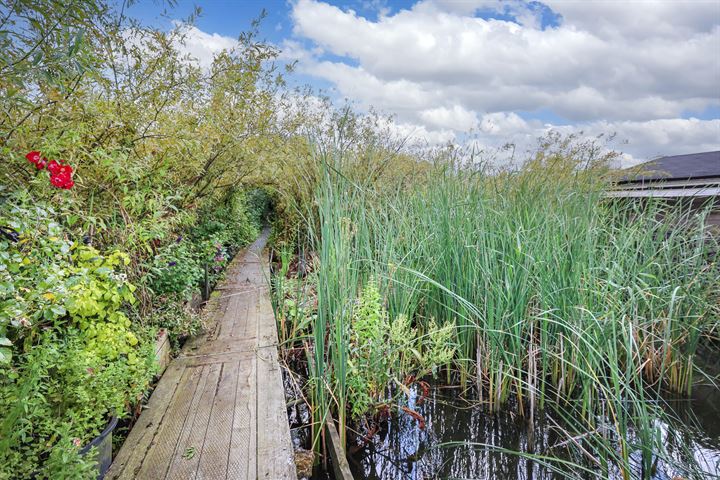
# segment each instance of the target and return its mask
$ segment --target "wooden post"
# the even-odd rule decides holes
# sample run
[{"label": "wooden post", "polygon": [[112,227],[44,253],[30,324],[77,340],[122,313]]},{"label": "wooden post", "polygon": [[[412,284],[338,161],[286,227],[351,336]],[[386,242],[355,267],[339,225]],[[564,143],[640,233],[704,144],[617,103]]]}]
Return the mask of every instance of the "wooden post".
[{"label": "wooden post", "polygon": [[335,478],[339,480],[354,480],[344,451],[344,445],[341,444],[340,437],[336,429],[332,418],[328,417],[326,424],[327,437],[326,435],[327,442],[330,452],[330,456],[332,460],[333,469]]}]

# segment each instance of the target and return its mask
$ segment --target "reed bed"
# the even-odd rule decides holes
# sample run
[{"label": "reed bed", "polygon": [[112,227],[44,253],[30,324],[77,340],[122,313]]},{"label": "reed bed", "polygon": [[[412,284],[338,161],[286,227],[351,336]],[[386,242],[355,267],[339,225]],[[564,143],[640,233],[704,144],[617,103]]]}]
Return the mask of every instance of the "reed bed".
[{"label": "reed bed", "polygon": [[307,216],[311,242],[318,255],[318,310],[310,329],[312,347],[308,350],[315,421],[319,426],[330,413],[335,417],[344,442],[347,423],[347,360],[349,354],[348,326],[357,294],[369,279],[378,279],[389,315],[410,317],[421,334],[432,320],[454,322],[456,355],[447,377],[463,384],[489,412],[510,408],[527,419],[531,429],[536,411],[550,407],[562,420],[572,455],[552,467],[580,476],[650,478],[660,464],[672,464],[685,475],[699,474],[689,453],[682,462],[665,451],[668,433],[659,426],[663,391],[690,393],[697,371],[694,358],[700,341],[718,331],[718,269],[713,256],[718,247],[704,225],[704,217],[685,208],[652,201],[642,203],[604,198],[607,169],[579,165],[572,157],[532,162],[516,172],[495,174],[449,165],[437,166],[425,180],[412,186],[379,185],[348,174],[346,152],[318,153],[321,174],[314,203]]}]

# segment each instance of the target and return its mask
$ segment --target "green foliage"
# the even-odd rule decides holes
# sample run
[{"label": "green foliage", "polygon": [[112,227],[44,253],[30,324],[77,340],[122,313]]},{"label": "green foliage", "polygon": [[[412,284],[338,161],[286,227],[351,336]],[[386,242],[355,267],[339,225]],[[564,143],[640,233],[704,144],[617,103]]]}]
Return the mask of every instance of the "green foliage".
[{"label": "green foliage", "polygon": [[241,246],[246,245],[258,235],[260,225],[255,222],[256,215],[253,210],[247,211],[245,195],[241,192],[232,192],[223,201],[200,213],[200,221],[179,234],[175,240],[159,249],[150,268],[149,285],[155,294],[175,296],[185,300],[191,299],[193,294],[198,292],[205,275],[205,267],[207,266],[210,284],[214,284],[228,262]]},{"label": "green foliage", "polygon": [[194,293],[198,291],[199,285],[203,275],[203,270],[190,242],[177,241],[162,248],[154,259],[150,275],[150,286],[155,293],[161,295],[175,294],[186,300],[190,299]]},{"label": "green foliage", "polygon": [[[4,413],[0,425],[0,466],[0,477],[29,478],[33,472],[39,469],[42,478],[54,478],[58,465],[79,463],[79,460],[67,460],[77,456],[77,448],[68,444],[73,439],[77,445],[85,445],[101,432],[112,415],[122,416],[126,414],[128,404],[134,403],[146,388],[154,371],[154,344],[148,340],[139,346],[135,363],[123,357],[113,358],[103,354],[80,329],[69,328],[60,336],[52,332],[43,333],[36,346],[23,357],[24,361],[5,371],[0,378],[0,407]],[[54,455],[68,455],[65,459],[51,456],[58,449],[64,450]]]},{"label": "green foliage", "polygon": [[164,329],[168,332],[173,349],[177,350],[180,346],[181,341],[200,332],[203,326],[200,314],[188,306],[179,302],[168,301],[166,302],[160,302],[151,310],[149,314],[137,319],[137,323],[144,323],[160,329]]},{"label": "green foliage", "polygon": [[352,320],[349,326],[348,377],[348,402],[351,406],[352,416],[357,418],[371,411],[376,404],[385,403],[389,393],[388,389],[393,381],[399,384],[406,377],[412,374],[421,377],[451,363],[455,350],[452,343],[454,332],[453,324],[448,323],[439,328],[432,320],[425,335],[419,336],[406,315],[400,315],[391,321],[382,301],[377,282],[371,280],[365,286],[353,311]]},{"label": "green foliage", "polygon": [[66,239],[60,225],[56,222],[54,209],[44,206],[15,205],[7,205],[7,213],[0,216],[0,224],[13,230],[19,241],[15,242],[5,237],[0,242],[0,335],[13,343],[17,354],[30,350],[42,329],[50,327],[76,326],[87,335],[89,341],[96,342],[103,355],[116,357],[120,354],[134,356],[133,349],[138,339],[128,330],[130,322],[121,310],[122,304],[135,302],[133,294],[135,288],[120,269],[130,262],[126,254],[116,251],[104,257],[96,249]]},{"label": "green foliage", "polygon": [[135,302],[133,287],[124,271],[130,261],[127,255],[116,250],[104,256],[95,248],[70,240],[57,218],[62,218],[55,209],[40,203],[29,205],[21,198],[7,198],[0,215],[0,225],[13,234],[0,239],[0,328],[4,339],[4,363],[0,369],[0,477],[29,478],[35,473],[40,478],[88,478],[90,465],[78,457],[76,443],[84,444],[101,432],[111,415],[125,416],[128,407],[146,390],[154,372],[154,333],[133,326],[124,310]]},{"label": "green foliage", "polygon": [[[640,454],[647,473],[655,457],[676,465],[663,444],[664,431],[657,425],[670,423],[661,408],[664,389],[689,393],[699,372],[694,364],[698,346],[720,329],[720,311],[717,305],[718,280],[717,243],[704,224],[704,213],[691,210],[687,205],[607,199],[603,194],[612,178],[605,162],[611,158],[592,144],[551,136],[520,170],[490,172],[440,155],[430,175],[408,184],[394,180],[374,181],[356,173],[366,164],[366,151],[330,144],[317,145],[315,162],[321,173],[314,196],[304,208],[311,248],[318,252],[318,312],[311,328],[310,392],[317,422],[332,411],[342,431],[346,409],[352,407],[354,416],[392,394],[382,389],[389,373],[413,366],[413,347],[397,349],[407,353],[387,364],[394,354],[386,349],[395,341],[386,337],[423,339],[429,363],[442,364],[451,354],[455,377],[466,387],[473,381],[479,403],[492,411],[511,407],[531,422],[538,409],[550,408],[564,420],[568,446],[582,436],[584,451],[573,452],[581,459],[589,452],[603,465],[598,477],[608,477],[610,470],[628,478],[632,470],[631,451]],[[575,477],[586,465],[563,464],[563,472]],[[687,456],[683,471],[697,469],[692,456]],[[367,285],[374,278],[382,299]],[[366,285],[360,301],[355,303],[359,286]],[[452,322],[439,328],[433,319]]]}]

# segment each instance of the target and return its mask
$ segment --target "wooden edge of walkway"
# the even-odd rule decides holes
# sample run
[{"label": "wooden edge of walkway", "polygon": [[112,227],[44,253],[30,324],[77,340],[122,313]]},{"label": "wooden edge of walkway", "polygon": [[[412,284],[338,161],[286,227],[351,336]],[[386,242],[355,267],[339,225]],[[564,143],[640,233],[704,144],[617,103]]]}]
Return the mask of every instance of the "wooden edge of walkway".
[{"label": "wooden edge of walkway", "polygon": [[240,479],[297,480],[287,413],[282,374],[278,360],[278,341],[276,325],[268,290],[269,271],[267,259],[263,252],[268,236],[267,228],[256,241],[233,259],[215,297],[209,304],[211,318],[206,332],[186,343],[179,356],[170,363],[107,473],[106,478],[148,480],[171,479],[183,480],[192,479],[215,480]]}]

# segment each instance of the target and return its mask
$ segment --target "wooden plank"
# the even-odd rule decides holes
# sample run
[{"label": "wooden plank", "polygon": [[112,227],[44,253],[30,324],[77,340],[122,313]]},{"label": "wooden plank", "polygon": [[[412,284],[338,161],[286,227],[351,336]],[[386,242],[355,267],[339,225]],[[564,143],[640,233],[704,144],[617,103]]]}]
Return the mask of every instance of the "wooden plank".
[{"label": "wooden plank", "polygon": [[199,355],[193,356],[180,357],[176,360],[184,364],[188,367],[192,366],[194,367],[232,361],[246,361],[250,358],[255,355],[256,349],[251,350],[253,351],[234,352],[214,354]]},{"label": "wooden plank", "polygon": [[257,371],[257,478],[263,480],[296,479],[296,469],[294,461],[294,454],[291,442],[281,372],[279,366],[276,347],[267,347],[258,349]]},{"label": "wooden plank", "polygon": [[253,305],[256,294],[253,292],[244,292],[237,295],[240,301],[233,324],[230,336],[234,338],[254,338],[256,329],[256,317],[251,315],[251,306]]},{"label": "wooden plank", "polygon": [[154,438],[170,405],[177,387],[184,375],[189,375],[182,364],[171,364],[163,375],[144,410],[127,437],[124,447],[118,453],[106,475],[109,480],[122,479],[134,479],[136,471],[140,466],[150,445]]},{"label": "wooden plank", "polygon": [[165,329],[158,330],[155,349],[155,358],[158,368],[158,374],[162,374],[170,362],[171,355],[171,349],[169,337]]},{"label": "wooden plank", "polygon": [[224,363],[220,379],[213,402],[200,457],[196,478],[198,480],[222,480],[226,479],[228,459],[230,448],[238,378],[239,362],[235,361]]},{"label": "wooden plank", "polygon": [[259,295],[255,307],[257,322],[257,336],[258,348],[278,345],[278,339],[276,322],[274,314],[268,294]]},{"label": "wooden plank", "polygon": [[205,355],[220,354],[225,354],[251,352],[255,350],[257,346],[257,340],[254,336],[246,338],[221,338],[213,342],[206,343],[184,353],[183,357],[189,357]]},{"label": "wooden plank", "polygon": [[249,480],[256,478],[256,406],[257,385],[256,380],[256,357],[253,353],[251,358],[241,363],[239,368],[236,389],[236,399],[232,422],[231,441],[228,457],[227,470],[227,479]]},{"label": "wooden plank", "polygon": [[241,308],[242,300],[239,295],[234,295],[230,294],[228,298],[228,307],[224,315],[218,319],[218,332],[215,340],[229,337],[232,331],[232,327],[236,319],[240,315],[239,311]]},{"label": "wooden plank", "polygon": [[222,362],[203,367],[203,376],[202,387],[199,386],[195,396],[181,435],[178,440],[167,474],[165,478],[172,480],[185,480],[195,477],[204,440],[207,432],[212,403],[219,385]]},{"label": "wooden plank", "polygon": [[336,480],[354,480],[345,454],[344,446],[341,443],[340,438],[332,418],[328,418],[326,423],[327,439],[329,446],[329,451],[332,462],[334,475]]},{"label": "wooden plank", "polygon": [[149,446],[145,458],[135,476],[128,478],[158,479],[164,478],[177,445],[177,441],[185,424],[198,384],[202,377],[202,369],[192,368],[187,368],[182,380],[176,391],[171,405],[159,428],[158,433]]}]

